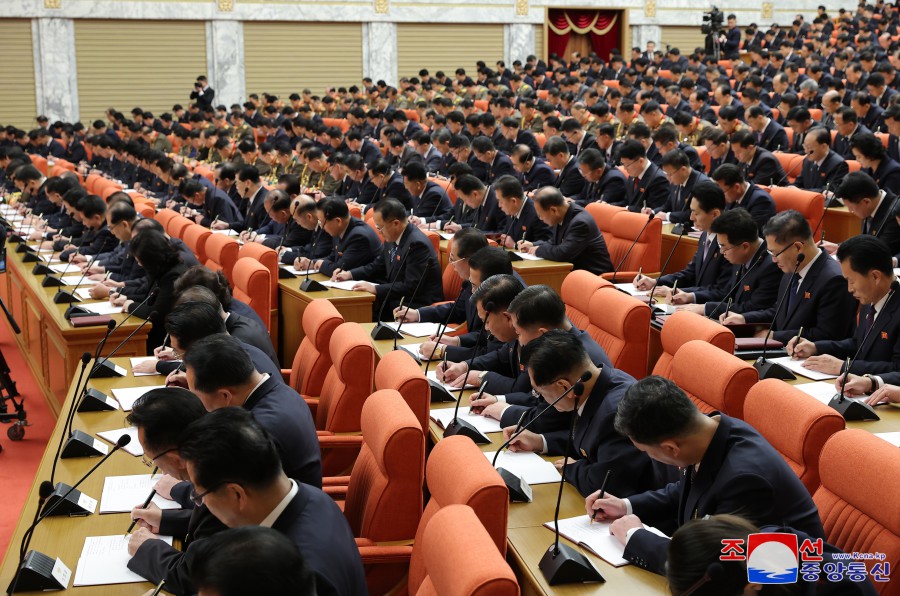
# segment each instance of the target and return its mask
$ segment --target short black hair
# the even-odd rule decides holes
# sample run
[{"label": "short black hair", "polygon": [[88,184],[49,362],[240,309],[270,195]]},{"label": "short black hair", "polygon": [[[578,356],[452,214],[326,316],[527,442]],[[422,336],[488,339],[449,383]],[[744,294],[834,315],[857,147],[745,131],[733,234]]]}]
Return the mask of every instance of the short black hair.
[{"label": "short black hair", "polygon": [[776,213],[764,226],[762,231],[764,236],[772,236],[778,244],[783,245],[794,242],[807,242],[812,240],[812,231],[808,221],[801,213],[795,210],[787,210],[782,212]]},{"label": "short black hair", "polygon": [[551,287],[544,285],[534,285],[522,290],[510,306],[508,311],[516,316],[517,324],[521,327],[531,327],[537,325],[553,328],[561,327],[566,319],[565,305],[559,295]]},{"label": "short black hair", "polygon": [[711,175],[712,180],[717,182],[722,181],[728,186],[744,182],[744,176],[739,166],[735,164],[726,163],[719,166]]},{"label": "short black hair", "polygon": [[220,596],[242,596],[253,593],[268,594],[290,594],[298,596],[312,596],[316,594],[315,577],[296,545],[281,532],[263,526],[243,526],[219,532],[196,544],[191,564],[191,576],[195,589],[214,592]]},{"label": "short black hair", "polygon": [[503,175],[494,181],[493,185],[495,192],[499,191],[503,196],[505,198],[513,198],[521,200],[524,199],[524,190],[520,181],[515,177],[511,175]]},{"label": "short black hair", "polygon": [[876,199],[880,193],[878,185],[871,176],[861,171],[856,171],[848,174],[844,177],[837,191],[838,196],[843,200],[856,204],[865,199]]},{"label": "short black hair", "polygon": [[713,220],[710,226],[710,232],[718,235],[727,239],[730,244],[737,245],[747,242],[752,243],[759,239],[758,226],[750,213],[744,209],[733,209],[724,212]]},{"label": "short black hair", "polygon": [[225,407],[209,413],[190,424],[181,435],[179,449],[181,457],[192,464],[194,469],[194,478],[200,486],[208,490],[226,483],[233,483],[256,489],[263,489],[272,485],[282,473],[282,466],[275,444],[267,433],[255,420],[248,410],[238,407]]},{"label": "short black hair", "polygon": [[180,435],[188,425],[206,415],[207,411],[198,397],[186,389],[175,387],[166,387],[151,390],[143,395],[134,402],[132,409],[126,418],[126,424],[143,429],[144,447],[158,453],[178,447]]},{"label": "short black hair", "polygon": [[419,161],[411,161],[403,168],[403,177],[404,177],[411,181],[423,181],[427,180],[427,170],[423,162]]},{"label": "short black hair", "polygon": [[558,188],[549,186],[540,189],[534,194],[533,199],[536,205],[545,211],[553,207],[560,207],[566,204],[566,199]]},{"label": "short black hair", "polygon": [[485,188],[485,186],[483,182],[475,176],[471,174],[465,174],[457,177],[454,186],[458,192],[467,195]]},{"label": "short black hair", "polygon": [[862,155],[868,159],[872,159],[880,161],[884,160],[886,155],[886,150],[880,139],[871,133],[864,133],[851,136],[849,140],[850,148],[858,150]]},{"label": "short black hair", "polygon": [[552,329],[522,347],[521,361],[531,372],[531,377],[536,385],[544,386],[573,374],[579,375],[586,370],[590,360],[584,347],[576,336],[562,329]]},{"label": "short black hair", "polygon": [[620,158],[624,157],[627,159],[634,160],[646,157],[646,150],[643,144],[639,141],[635,139],[627,139],[622,145],[620,153]]},{"label": "short black hair", "polygon": [[724,192],[716,183],[709,180],[698,182],[693,188],[691,194],[692,198],[696,200],[700,209],[707,213],[717,209],[724,211],[726,204]]},{"label": "short black hair", "polygon": [[184,357],[184,365],[194,370],[195,388],[200,391],[210,393],[222,388],[237,386],[247,382],[252,376],[255,369],[251,359],[238,340],[225,333],[218,333],[195,341],[187,351]]},{"label": "short black hair", "polygon": [[514,299],[523,289],[522,283],[513,275],[493,275],[483,280],[472,296],[473,302],[477,304],[481,303],[483,308],[489,303],[493,303],[494,310],[507,310]]},{"label": "short black hair", "polygon": [[142,230],[130,240],[130,251],[140,263],[149,277],[158,279],[182,261],[181,257],[177,250],[166,236],[153,230]]},{"label": "short black hair", "polygon": [[543,148],[544,154],[549,156],[553,155],[568,154],[570,153],[568,145],[566,141],[560,137],[554,136],[547,139]]},{"label": "short black hair", "polygon": [[75,209],[86,217],[93,217],[97,215],[105,215],[107,206],[106,202],[100,197],[96,195],[90,194],[79,199],[75,207]]},{"label": "short black hair", "polygon": [[[497,246],[484,246],[469,257],[469,268],[480,272],[482,281],[494,275],[513,275],[512,262],[507,251]],[[454,244],[458,236],[462,230],[454,236]],[[465,230],[474,228],[463,228]]]},{"label": "short black hair", "polygon": [[452,249],[455,256],[460,259],[473,257],[473,255],[489,245],[488,240],[484,233],[476,228],[472,227],[462,228],[462,229],[455,233],[452,240]]},{"label": "short black hair", "polygon": [[879,271],[888,276],[893,276],[892,254],[888,245],[882,240],[872,235],[865,234],[852,237],[840,244],[837,250],[837,258],[842,263],[849,259],[849,266],[854,272],[865,275],[874,270]]},{"label": "short black hair", "polygon": [[397,199],[388,197],[379,201],[374,208],[376,213],[380,214],[385,223],[397,220],[406,220],[407,216],[406,210],[402,203]]},{"label": "short black hair", "polygon": [[197,341],[205,337],[216,334],[225,333],[225,323],[220,315],[219,310],[208,303],[195,301],[193,302],[185,302],[173,308],[166,317],[166,331],[173,337],[177,339],[182,350],[187,350]]},{"label": "short black hair", "polygon": [[602,153],[598,150],[593,148],[589,148],[581,151],[577,156],[577,160],[580,165],[585,165],[592,170],[597,170],[604,169],[607,165]]},{"label": "short black hair", "polygon": [[619,404],[615,419],[615,430],[637,443],[648,445],[657,445],[665,440],[684,436],[694,431],[702,414],[684,391],[672,381],[661,376],[651,375],[635,383],[628,388]]},{"label": "short black hair", "polygon": [[349,208],[344,200],[332,197],[328,197],[319,200],[316,206],[317,210],[321,211],[325,220],[330,221],[339,218],[347,219],[350,215]]},{"label": "short black hair", "polygon": [[[230,311],[233,301],[230,284],[222,271],[213,271],[203,266],[199,265],[190,268],[177,279],[175,283],[175,290],[176,294],[191,286],[202,286],[207,288],[214,293],[225,311]],[[148,221],[156,221],[151,219],[146,219],[139,222]]]}]

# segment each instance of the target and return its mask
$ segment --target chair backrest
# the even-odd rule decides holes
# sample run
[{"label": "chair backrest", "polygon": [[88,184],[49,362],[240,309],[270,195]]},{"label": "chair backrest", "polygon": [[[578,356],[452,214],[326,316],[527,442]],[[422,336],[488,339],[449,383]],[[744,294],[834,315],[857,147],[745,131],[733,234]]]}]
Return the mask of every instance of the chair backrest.
[{"label": "chair backrest", "polygon": [[585,208],[588,213],[593,217],[604,238],[604,240],[608,247],[614,236],[612,225],[612,219],[618,213],[625,211],[625,208],[611,205],[607,203],[589,203]]},{"label": "chair backrest", "polygon": [[437,232],[425,230],[424,232],[426,236],[432,244],[436,253],[436,254],[440,255],[440,247],[441,237]]},{"label": "chair backrest", "polygon": [[589,326],[589,304],[594,292],[603,287],[612,285],[612,283],[586,270],[575,270],[566,275],[561,287],[560,295],[566,307],[567,316],[576,327],[583,330]]},{"label": "chair backrest", "polygon": [[260,317],[266,325],[268,331],[270,331],[272,302],[271,295],[272,276],[268,268],[252,258],[240,258],[233,268],[233,294],[236,299],[246,302]]},{"label": "chair backrest", "polygon": [[386,353],[376,365],[374,383],[376,391],[390,389],[398,391],[411,410],[420,422],[423,432],[427,433],[429,426],[430,404],[430,385],[422,369],[408,353],[402,350],[398,350]]},{"label": "chair backrest", "polygon": [[639,379],[646,376],[647,368],[649,341],[650,307],[635,298],[611,288],[603,288],[592,295],[589,304],[589,325],[586,329],[604,350],[615,367]]},{"label": "chair backrest", "polygon": [[848,166],[848,173],[859,171],[861,168],[861,164],[858,160],[853,160],[847,159],[849,160],[845,160]]},{"label": "chair backrest", "polygon": [[452,183],[449,179],[439,178],[429,178],[429,181],[433,182],[440,186],[446,194],[451,203],[455,205],[455,203],[458,197],[455,192],[451,194]]},{"label": "chair backrest", "polygon": [[194,254],[200,263],[206,262],[206,243],[208,239],[212,234],[211,230],[195,223],[188,226],[183,233],[183,241]]},{"label": "chair backrest", "polygon": [[[895,570],[900,563],[900,509],[892,496],[900,493],[900,460],[897,456],[897,447],[863,429],[846,429],[835,434],[825,443],[819,462],[821,485],[813,496],[829,542],[847,552],[880,552],[886,555],[885,561]],[[877,585],[878,592],[885,595],[897,593],[888,581]],[[878,561],[870,560],[865,562],[869,570]]]},{"label": "chair backrest", "polygon": [[29,157],[32,163],[44,176],[48,176],[48,164],[46,158],[37,154],[30,154]]},{"label": "chair backrest", "polygon": [[410,576],[407,593],[417,596],[459,595],[478,596],[518,596],[520,592],[517,578],[502,555],[492,547],[490,537],[473,510],[465,505],[454,505],[441,510],[424,529],[422,540],[415,543],[412,554],[411,567],[415,562],[424,569],[425,575],[417,585]]},{"label": "chair backrest", "polygon": [[326,376],[332,365],[329,345],[334,332],[344,321],[343,316],[330,301],[323,299],[315,299],[305,308],[302,318],[304,337],[294,357],[289,381],[292,388],[302,395],[316,397],[320,395]]},{"label": "chair backrest", "polygon": [[165,231],[170,236],[176,238],[183,239],[185,230],[193,223],[191,220],[177,213],[175,216],[168,220]]},{"label": "chair backrest", "polygon": [[278,302],[278,287],[279,271],[278,256],[277,252],[273,249],[256,242],[248,242],[239,248],[238,258],[250,257],[258,261],[269,269],[272,276],[272,302],[273,308],[277,308]]},{"label": "chair backrest", "polygon": [[697,151],[699,157],[704,167],[704,171],[709,174],[711,166],[711,157],[709,154],[705,145],[699,145],[694,147]]},{"label": "chair backrest", "polygon": [[228,280],[232,282],[232,275],[234,267],[238,259],[239,247],[237,240],[224,234],[213,234],[207,239],[206,246],[207,259],[204,265],[214,271],[223,271]]},{"label": "chair backrest", "polygon": [[364,403],[361,415],[363,445],[351,472],[344,510],[354,536],[378,542],[410,540],[415,536],[423,508],[423,491],[425,459],[425,435],[419,422],[396,390],[375,391]]},{"label": "chair backrest", "polygon": [[[171,209],[163,208],[156,212],[153,216],[156,221],[157,221],[163,226],[164,230],[168,229],[169,221],[179,214]],[[90,183],[93,175],[89,175],[86,183],[86,187],[90,186]]]},{"label": "chair backrest", "polygon": [[[621,211],[613,216],[610,222],[612,237],[607,246],[613,267],[621,271],[636,271],[640,269],[646,272],[656,272],[660,270],[660,263],[662,220],[655,218],[648,223],[648,216],[643,214]],[[630,278],[611,280],[615,282],[631,282]],[[633,242],[638,237],[637,243]]]},{"label": "chair backrest", "polygon": [[744,405],[744,420],[760,432],[783,457],[812,495],[819,486],[819,459],[824,444],[831,436],[845,428],[844,418],[830,407],[781,380],[767,379],[755,384],[748,393]]},{"label": "chair backrest", "polygon": [[726,327],[701,315],[686,311],[678,311],[666,319],[662,327],[661,336],[662,352],[653,369],[652,374],[662,376],[671,379],[672,360],[679,349],[688,341],[699,340],[706,342],[730,354],[734,354],[735,338],[733,332]]},{"label": "chair backrest", "polygon": [[796,154],[775,151],[773,153],[778,160],[785,172],[788,173],[788,182],[794,182],[797,174],[799,174],[800,167],[799,162],[803,160],[804,156]]},{"label": "chair backrest", "polygon": [[693,340],[681,346],[675,355],[672,364],[672,381],[682,388],[704,413],[719,411],[733,417],[744,419],[744,401],[749,390],[758,380],[758,374],[755,368],[739,358],[703,341]]},{"label": "chair backrest", "polygon": [[778,187],[773,186],[768,188],[776,207],[776,211],[780,212],[793,209],[801,213],[810,225],[810,229],[815,229],[824,211],[824,195],[820,192],[811,191],[797,188],[792,186]]},{"label": "chair backrest", "polygon": [[316,410],[316,425],[318,429],[334,432],[360,432],[360,417],[363,404],[372,391],[376,355],[368,333],[357,323],[346,322],[340,325],[333,333],[329,347],[332,364],[325,379],[319,404]]},{"label": "chair backrest", "polygon": [[[508,488],[475,443],[466,437],[453,436],[440,440],[431,451],[426,464],[426,481],[431,497],[425,507],[415,540],[417,544],[421,540],[425,529],[434,515],[443,508],[454,505],[466,505],[472,508],[492,539],[494,545],[505,557],[507,541],[509,498]],[[410,585],[420,585],[426,574],[422,561],[412,560],[409,571]]]}]

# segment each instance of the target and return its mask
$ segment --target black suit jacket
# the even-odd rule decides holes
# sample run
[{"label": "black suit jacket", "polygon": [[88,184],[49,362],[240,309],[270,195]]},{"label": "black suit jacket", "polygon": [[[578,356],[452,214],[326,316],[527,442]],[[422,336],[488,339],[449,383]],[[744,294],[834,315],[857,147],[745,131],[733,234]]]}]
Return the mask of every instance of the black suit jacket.
[{"label": "black suit jacket", "polygon": [[585,206],[589,203],[596,202],[604,202],[615,204],[625,195],[626,177],[616,166],[608,165],[603,175],[598,182],[589,182],[585,180],[584,186],[580,194],[572,198],[576,200],[580,205]]},{"label": "black suit jacket", "polygon": [[[857,302],[849,293],[838,262],[831,258],[823,251],[814,261],[799,286],[795,297],[791,303],[786,298],[776,314],[774,306],[764,310],[745,312],[744,316],[746,323],[768,323],[775,320],[773,338],[786,344],[803,327],[803,337],[812,341],[847,338],[850,334],[855,320]],[[779,297],[789,289],[793,273],[785,273],[779,285]]]},{"label": "black suit jacket", "polygon": [[773,153],[758,146],[750,163],[744,166],[745,179],[749,182],[766,186],[781,185],[786,183],[785,171],[778,160]]},{"label": "black suit jacket", "polygon": [[298,483],[299,491],[271,527],[292,539],[316,577],[316,593],[320,596],[355,596],[368,593],[365,578],[365,574],[358,548],[349,525],[343,513],[331,498],[320,490]]},{"label": "black suit jacket", "polygon": [[320,272],[330,277],[336,269],[348,270],[368,264],[380,254],[382,247],[381,241],[374,229],[365,222],[352,216],[347,228],[342,238],[332,238],[332,251],[323,261],[320,268]]},{"label": "black suit jacket", "polygon": [[242,231],[251,229],[257,230],[264,226],[270,219],[265,209],[264,200],[269,191],[265,187],[261,187],[253,199],[252,204],[248,204],[244,219],[236,222],[230,227],[237,231]]},{"label": "black suit jacket", "polygon": [[271,338],[265,328],[261,326],[255,321],[234,313],[230,313],[225,323],[227,333],[244,343],[252,346],[263,352],[272,362],[276,368],[280,367],[279,361],[274,349]]},{"label": "black suit jacket", "polygon": [[573,269],[584,269],[597,275],[614,270],[602,235],[593,217],[577,204],[573,203],[569,206],[562,222],[551,229],[551,237],[549,241],[536,243],[538,247],[536,256],[550,260],[573,263]]},{"label": "black suit jacket", "polygon": [[[398,243],[384,243],[382,254],[367,264],[350,270],[353,279],[369,281],[376,284],[376,301],[373,307],[376,316],[382,309],[382,304],[387,303],[383,310],[384,316],[393,317],[392,312],[399,304],[401,297],[406,297],[405,304],[412,308],[430,305],[443,299],[442,273],[434,246],[421,230],[408,224]],[[396,246],[396,250],[393,260],[390,253]],[[391,281],[396,279],[391,290]]]},{"label": "black suit jacket", "polygon": [[717,316],[723,314],[728,306],[724,303],[729,297],[733,298],[730,312],[741,313],[769,308],[774,306],[778,296],[778,289],[782,275],[781,271],[769,256],[765,242],[760,242],[760,246],[746,267],[732,265],[732,273],[728,281],[729,289],[734,288],[731,292],[724,295],[721,301],[710,301],[705,304],[705,314],[710,317],[713,313]]},{"label": "black suit jacket", "polygon": [[[505,231],[506,216],[499,207],[494,190],[492,186],[487,186],[484,199],[482,203],[478,208],[471,210],[472,214],[470,220],[454,219],[463,227],[474,227],[486,233],[499,232]],[[464,203],[463,199],[458,199],[457,204]]]},{"label": "black suit jacket", "polygon": [[801,173],[794,182],[794,186],[808,190],[821,191],[828,187],[833,190],[837,188],[849,171],[849,167],[844,159],[833,151],[829,151],[820,168],[808,159],[803,160]]},{"label": "black suit jacket", "polygon": [[[722,414],[713,413],[720,416],[719,425],[697,469],[692,465],[686,468],[681,480],[656,491],[646,492],[629,498],[634,512],[645,523],[667,531],[680,527],[690,520],[717,514],[740,514],[756,524],[784,524],[801,530],[816,538],[824,538],[825,533],[816,506],[807,490],[779,453],[755,430],[745,422]],[[639,567],[664,574],[669,540],[646,530],[638,529],[626,545],[624,557]]]},{"label": "black suit jacket", "polygon": [[517,177],[517,173],[509,157],[498,151],[495,155],[493,162],[487,166],[488,170],[487,178],[489,183],[492,183],[500,177],[506,175]]},{"label": "black suit jacket", "polygon": [[875,181],[879,188],[885,189],[895,194],[900,193],[900,163],[897,162],[890,158],[884,158],[879,164],[878,168],[873,171],[868,168],[863,168],[862,171],[870,175]]},{"label": "black suit jacket", "polygon": [[684,186],[671,184],[669,186],[669,193],[665,204],[661,207],[653,210],[656,212],[663,212],[668,213],[668,218],[671,223],[684,223],[690,221],[690,204],[692,189],[699,182],[710,180],[706,175],[696,170],[692,170]]},{"label": "black suit jacket", "polygon": [[571,197],[578,194],[584,186],[584,179],[579,169],[576,158],[572,156],[562,169],[552,185],[557,187],[565,197]]},{"label": "black suit jacket", "polygon": [[851,358],[860,351],[853,363],[851,372],[858,375],[867,374],[880,374],[900,370],[900,344],[896,341],[900,335],[900,297],[892,295],[875,319],[871,331],[867,333],[866,317],[873,308],[871,304],[862,307],[859,314],[859,324],[851,337],[840,340],[824,340],[815,342],[817,354],[828,354],[842,359]]},{"label": "black suit jacket", "polygon": [[243,407],[251,412],[255,419],[269,434],[275,443],[280,455],[285,473],[299,482],[320,488],[322,484],[322,474],[320,450],[312,415],[305,401],[291,388],[278,379],[270,377],[249,396]]},{"label": "black suit jacket", "polygon": [[203,218],[200,223],[205,227],[210,227],[213,221],[217,220],[227,222],[231,227],[240,222],[242,218],[240,213],[229,196],[223,191],[217,188],[207,188],[204,204],[202,208]]},{"label": "black suit jacket", "polygon": [[429,222],[436,220],[446,220],[452,211],[452,205],[446,192],[441,186],[434,182],[428,181],[423,191],[419,197],[409,196],[412,204],[412,214]]},{"label": "black suit jacket", "polygon": [[677,280],[679,290],[695,293],[696,303],[704,303],[713,298],[706,294],[707,290],[711,290],[713,295],[718,294],[720,298],[727,290],[732,268],[720,251],[717,240],[713,241],[704,259],[703,248],[709,233],[703,232],[698,240],[698,247],[690,263],[681,271],[661,276],[659,280],[659,286],[672,287]]},{"label": "black suit jacket", "polygon": [[545,161],[536,159],[531,169],[521,177],[525,192],[537,190],[546,186],[553,186],[556,178],[554,171]]},{"label": "black suit jacket", "polygon": [[791,148],[788,139],[787,134],[783,126],[779,124],[772,119],[768,125],[761,133],[761,138],[758,143],[759,147],[771,152],[778,151],[787,151]]},{"label": "black suit jacket", "polygon": [[526,198],[521,210],[517,216],[507,216],[504,228],[504,233],[506,233],[516,241],[525,240],[533,243],[539,241],[549,241],[551,234],[551,230],[544,222],[539,219],[532,199]]},{"label": "black suit jacket", "polygon": [[885,196],[872,218],[871,222],[863,221],[861,232],[864,234],[871,234],[883,240],[889,247],[892,254],[900,253],[900,226],[893,214],[894,210],[900,203],[900,198],[889,190],[885,190]]},{"label": "black suit jacket", "polygon": [[776,214],[776,209],[774,201],[769,193],[751,183],[742,199],[726,205],[726,211],[731,209],[742,208],[748,211],[752,215],[761,233],[763,226]]},{"label": "black suit jacket", "polygon": [[844,136],[839,133],[836,136],[832,145],[832,150],[839,154],[845,159],[856,159],[850,148],[850,139],[859,134],[871,133],[872,131],[863,124],[861,122],[853,133],[848,137]]},{"label": "black suit jacket", "polygon": [[628,177],[625,184],[626,195],[624,202],[620,201],[612,204],[625,205],[631,212],[639,212],[645,207],[656,209],[664,206],[669,194],[669,183],[662,170],[652,162],[636,186],[634,177]]}]

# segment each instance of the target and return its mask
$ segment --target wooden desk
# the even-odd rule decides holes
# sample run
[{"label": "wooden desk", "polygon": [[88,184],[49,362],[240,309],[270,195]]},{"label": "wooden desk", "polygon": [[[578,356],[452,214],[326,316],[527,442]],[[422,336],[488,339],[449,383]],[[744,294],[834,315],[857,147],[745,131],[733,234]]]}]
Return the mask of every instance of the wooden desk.
[{"label": "wooden desk", "polygon": [[[0,283],[3,298],[23,333],[14,336],[52,411],[56,414],[65,400],[68,388],[79,367],[82,354],[86,352],[92,355],[108,329],[104,326],[75,328],[64,316],[68,304],[54,304],[53,297],[59,288],[45,288],[40,285],[44,277],[31,274],[34,264],[22,262],[22,255],[15,252],[17,244],[7,245],[7,272]],[[138,356],[146,354],[146,340],[152,324],[148,323],[131,340],[118,351],[117,356]],[[110,337],[103,353],[108,354],[142,323],[141,319],[133,317]],[[128,315],[120,314],[111,316],[118,324]],[[65,290],[73,291],[75,287],[66,287]],[[0,316],[7,325],[5,317]]]},{"label": "wooden desk", "polygon": [[[554,289],[557,293],[561,292],[561,285],[566,276],[573,269],[573,264],[546,260],[530,261],[525,260],[513,262],[513,268],[522,278],[527,285],[546,285]],[[439,258],[443,271],[449,264],[449,240],[441,240]]]},{"label": "wooden desk", "polygon": [[[124,534],[130,523],[130,517],[127,513],[102,515],[96,513],[86,517],[48,517],[36,529],[30,547],[52,557],[59,557],[70,569],[74,575],[86,537]],[[0,571],[0,580],[4,591],[14,575],[18,559],[18,550],[24,532],[33,519],[38,500],[38,489],[42,481],[49,479],[56,448],[63,429],[65,416],[60,416],[50,439],[14,532]],[[147,474],[152,471],[142,463],[141,459],[120,450],[78,488],[99,501],[105,476]],[[75,415],[73,428],[94,435],[100,431],[124,428],[126,412],[118,410],[112,412],[80,413]],[[146,386],[164,384],[164,377],[159,375],[132,378],[128,358],[113,358],[115,362],[129,371],[127,377],[112,379],[94,379],[88,385],[109,394],[112,387]],[[154,587],[148,582],[140,583],[74,588],[70,586],[67,592],[95,596],[139,595]],[[55,481],[61,481],[71,485],[98,462],[99,458],[76,458],[59,460]]]},{"label": "wooden desk", "polygon": [[[558,491],[558,483],[533,485],[533,503],[510,503],[508,526],[508,559],[517,575],[524,594],[592,594],[601,591],[607,594],[666,594],[666,583],[663,577],[633,566],[616,568],[567,540],[562,540],[588,556],[596,568],[607,581],[603,584],[578,584],[549,588],[537,565],[554,538],[553,533],[541,525],[553,519]],[[560,519],[578,516],[585,513],[584,499],[571,484],[565,483],[560,510]],[[484,452],[496,451],[503,444],[503,436],[499,432],[486,435],[492,440],[491,444],[479,446]],[[393,349],[393,342],[389,340],[372,340],[379,358]],[[443,429],[431,419],[430,424],[430,435],[432,442],[437,443],[443,436]],[[433,409],[454,408],[455,402],[431,403]],[[398,340],[398,344],[420,343],[422,338],[405,338]],[[461,406],[467,405],[472,391],[464,391]],[[369,331],[375,324],[362,325]],[[560,457],[546,457],[550,462]]]},{"label": "wooden desk", "polygon": [[[372,306],[376,297],[366,292],[358,292],[335,289],[319,292],[304,292],[299,288],[305,278],[299,277],[292,279],[283,279],[279,281],[280,310],[279,333],[280,342],[279,357],[284,366],[289,367],[305,335],[302,326],[303,313],[309,303],[316,299],[323,298],[331,301],[347,322],[372,322]],[[317,281],[328,281],[328,276],[317,274],[309,276]]]},{"label": "wooden desk", "polygon": [[[662,274],[668,274],[682,270],[691,260],[696,252],[698,245],[698,239],[684,234]],[[662,266],[672,251],[679,236],[670,232],[674,228],[674,224],[665,224],[663,227],[661,249],[661,260],[660,265]]]},{"label": "wooden desk", "polygon": [[[824,216],[822,227],[825,231],[826,240],[837,243],[842,242],[861,233],[861,220],[853,215],[843,206],[828,209]],[[817,242],[821,233],[821,229],[815,234]]]}]

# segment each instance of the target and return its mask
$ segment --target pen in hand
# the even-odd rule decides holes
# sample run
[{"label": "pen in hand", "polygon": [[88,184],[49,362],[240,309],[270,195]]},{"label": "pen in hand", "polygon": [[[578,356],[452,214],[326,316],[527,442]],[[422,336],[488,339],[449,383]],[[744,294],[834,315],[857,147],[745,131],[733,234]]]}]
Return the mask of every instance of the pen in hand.
[{"label": "pen in hand", "polygon": [[[608,468],[604,478],[603,484],[602,482],[600,493],[597,500],[603,499],[605,495],[605,488],[607,484],[610,474],[611,470]],[[598,509],[595,508],[590,521],[592,524],[596,517]]]},{"label": "pen in hand", "polygon": [[[156,489],[152,489],[149,495],[140,509],[147,509],[156,494]],[[126,532],[126,536],[130,534],[133,530],[138,520],[133,518],[131,524]],[[155,475],[158,470],[158,467],[156,467],[151,474],[151,479]]]},{"label": "pen in hand", "polygon": [[796,353],[797,346],[800,342],[802,338],[803,327],[801,326],[796,337],[796,340],[792,349],[791,354],[791,358],[794,358]]}]

